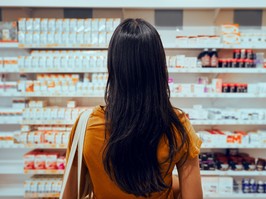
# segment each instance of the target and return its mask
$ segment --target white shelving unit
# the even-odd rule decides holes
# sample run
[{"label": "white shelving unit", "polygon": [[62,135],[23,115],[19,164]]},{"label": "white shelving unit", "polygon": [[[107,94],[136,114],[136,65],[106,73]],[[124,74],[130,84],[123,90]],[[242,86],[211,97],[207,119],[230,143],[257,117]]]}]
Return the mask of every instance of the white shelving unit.
[{"label": "white shelving unit", "polygon": [[234,194],[206,194],[204,195],[204,199],[254,199],[252,198],[258,199],[256,198],[264,199],[266,198],[266,194],[246,194],[240,193],[236,193]]},{"label": "white shelving unit", "polygon": [[[266,69],[264,68],[168,68],[168,72],[171,74],[178,73],[192,73],[215,74],[219,73],[230,74],[266,74]],[[38,74],[47,73],[97,73],[106,73],[107,69],[106,68],[102,69],[88,69],[90,70],[84,69],[86,70],[78,69],[75,70],[71,69],[47,69],[49,70],[34,68],[32,69],[21,69],[14,71],[0,70],[0,73],[5,73],[9,74],[16,73],[30,73],[34,74],[34,73]]]},{"label": "white shelving unit", "polygon": [[112,0],[114,1],[102,0],[103,1],[91,0],[89,3],[85,0],[69,1],[65,2],[64,0],[52,1],[54,0],[41,1],[33,2],[30,0],[26,0],[22,2],[14,0],[8,1],[1,1],[0,4],[1,7],[62,7],[62,4],[64,7],[79,8],[130,8],[145,9],[149,8],[170,9],[168,8],[175,9],[206,9],[227,8],[234,9],[232,8],[243,9],[266,8],[266,2],[262,0],[257,0],[243,3],[243,1],[239,0],[229,1],[231,0],[224,0],[223,2],[215,0],[215,1],[210,0],[196,1],[198,0],[176,1],[168,0],[162,1],[158,1],[148,0],[144,1],[138,0],[134,1]]},{"label": "white shelving unit", "polygon": [[19,197],[23,197],[24,195],[24,189],[23,184],[1,184],[0,187],[0,197],[5,198]]},{"label": "white shelving unit", "polygon": [[[123,16],[131,16],[130,12],[137,11],[136,13],[144,12],[150,12],[150,9],[188,9],[188,12],[206,12],[206,9],[214,13],[210,23],[215,23],[222,9],[228,10],[233,9],[266,9],[266,0],[245,1],[241,0],[205,0],[201,1],[195,0],[178,1],[168,0],[161,1],[147,0],[123,1],[125,0],[104,0],[100,1],[92,0],[89,2],[85,0],[68,1],[62,0],[53,1],[55,0],[37,1],[28,0],[20,1],[16,0],[0,1],[0,7],[12,9],[12,7],[21,8],[26,11],[22,16],[26,13],[30,13],[27,8],[52,8],[61,9],[62,5],[66,8],[98,8],[99,13],[104,11],[104,17],[106,17],[106,9],[121,8]],[[2,178],[2,176],[8,176],[31,175],[40,174],[44,175],[63,174],[63,170],[32,170],[24,171],[23,168],[22,156],[17,160],[7,160],[0,157],[0,198],[20,198],[25,197],[29,198],[58,197],[58,193],[42,194],[28,193],[24,194],[23,184],[12,183],[14,184],[5,183],[6,178]],[[234,104],[243,105],[246,109],[254,105],[266,108],[265,100],[266,93],[257,94],[249,93],[206,93],[202,94],[192,93],[172,93],[171,99],[181,99],[188,102],[199,103],[203,101],[209,101],[211,107],[217,107],[216,100],[223,101],[225,107]],[[240,78],[257,81],[258,75],[261,81],[262,79],[260,75],[266,75],[266,68],[168,68],[169,73],[174,76],[180,74],[187,77],[195,77],[195,75],[200,75],[217,76],[222,75],[234,81],[234,75]],[[103,93],[91,94],[93,93],[53,93],[49,92],[41,93],[11,93],[5,92],[0,94],[0,103],[8,104],[12,98],[45,98],[53,103],[63,103],[70,98],[83,102],[89,99],[91,103],[98,103],[99,99],[103,99]],[[13,55],[18,56],[23,52],[23,56],[29,54],[30,50],[37,50],[41,49],[54,50],[107,50],[107,45],[42,45],[23,45],[16,43],[0,43],[0,48],[5,56]],[[265,44],[239,45],[216,45],[208,44],[204,46],[178,45],[175,41],[167,42],[163,41],[166,51],[175,52],[177,54],[183,51],[188,52],[192,51],[197,52],[205,48],[216,48],[230,51],[233,49],[253,49],[257,51],[266,51]],[[197,128],[212,128],[218,125],[222,128],[231,128],[235,126],[256,129],[266,126],[266,121],[244,120],[191,120],[191,123]],[[71,69],[31,69],[26,68],[15,70],[0,70],[0,75],[5,74],[14,77],[20,73],[26,73],[32,76],[43,73],[93,73],[97,72],[106,73],[107,69],[89,69],[83,70],[79,68]],[[8,129],[17,127],[21,124],[28,125],[52,125],[57,124],[68,125],[72,125],[75,121],[51,120],[42,121],[26,120],[22,120],[22,118],[17,118],[17,120],[0,120],[0,128]],[[12,144],[10,145],[1,145],[0,149],[7,153],[7,150],[13,157],[19,150],[46,149],[65,150],[67,146],[56,144]],[[266,171],[201,171],[201,175],[208,176],[261,177],[266,177]],[[265,151],[266,145],[246,145],[242,144],[212,145],[204,143],[201,148],[205,150],[232,148],[237,148],[242,149],[258,156],[256,151]],[[233,194],[205,194],[204,199],[240,199],[248,198],[253,199],[257,198],[266,199],[266,194],[248,194],[237,193]],[[136,17],[150,18],[151,14],[143,15],[136,14]],[[189,22],[196,19],[184,19],[184,26]],[[221,19],[219,19],[219,24],[226,23]],[[204,21],[211,17],[204,15]],[[182,108],[183,104],[175,104]],[[130,14],[125,15],[128,9]],[[121,16],[120,13],[114,17]],[[258,100],[263,101],[256,104]],[[12,54],[13,50],[17,52]],[[39,15],[43,16],[43,12]],[[169,36],[170,39],[175,38]]]},{"label": "white shelving unit", "polygon": [[[74,92],[67,92],[69,93],[63,92],[64,93],[60,92],[55,93],[47,91],[48,92],[43,93],[39,93],[29,92],[25,93],[21,92],[8,93],[8,92],[0,94],[0,97],[56,97],[61,98],[68,97],[83,98],[81,97],[92,98],[103,98],[104,96],[103,94],[99,94],[95,93],[91,94]],[[172,93],[170,98],[231,98],[266,98],[266,93],[257,94],[251,93],[198,93],[200,94],[192,93]]]},{"label": "white shelving unit", "polygon": [[1,160],[0,163],[0,174],[23,174],[23,161],[19,160],[15,160],[13,161],[9,160],[3,161],[5,160]]}]

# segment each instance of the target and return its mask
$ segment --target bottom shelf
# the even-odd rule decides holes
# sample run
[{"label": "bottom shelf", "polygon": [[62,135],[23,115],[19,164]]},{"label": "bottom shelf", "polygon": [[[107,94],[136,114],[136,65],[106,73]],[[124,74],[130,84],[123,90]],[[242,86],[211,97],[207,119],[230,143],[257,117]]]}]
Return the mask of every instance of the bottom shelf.
[{"label": "bottom shelf", "polygon": [[204,199],[254,199],[252,198],[257,199],[255,198],[262,199],[266,199],[266,194],[251,194],[235,193],[233,194],[204,194]]},{"label": "bottom shelf", "polygon": [[1,198],[18,197],[23,197],[24,195],[24,189],[23,184],[0,184],[0,196]]}]

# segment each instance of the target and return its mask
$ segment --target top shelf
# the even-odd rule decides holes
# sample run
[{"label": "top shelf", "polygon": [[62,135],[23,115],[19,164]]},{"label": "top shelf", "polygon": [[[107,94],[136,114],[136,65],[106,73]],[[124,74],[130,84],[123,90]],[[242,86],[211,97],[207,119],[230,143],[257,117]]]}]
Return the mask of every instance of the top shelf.
[{"label": "top shelf", "polygon": [[155,9],[220,9],[218,8],[227,9],[235,9],[233,8],[242,9],[254,9],[259,8],[261,9],[266,8],[266,0],[260,0],[246,1],[243,4],[243,0],[222,0],[224,1],[218,0],[200,0],[202,1],[196,0],[175,0],[177,1],[169,0],[163,0],[165,1],[157,0],[137,0],[133,1],[115,0],[109,1],[111,0],[89,0],[91,1],[83,0],[70,1],[60,0],[55,1],[53,0],[40,0],[36,1],[28,0],[21,1],[15,0],[11,0],[7,1],[1,0],[0,3],[0,7],[61,7],[68,8],[66,7],[81,8],[127,8],[148,9],[146,8]]},{"label": "top shelf", "polygon": [[[54,45],[56,44],[50,45],[38,45],[34,44],[32,45],[14,43],[10,43],[0,42],[0,48],[10,48],[29,49],[81,49],[100,50],[107,50],[109,46],[103,45]],[[164,44],[164,49],[169,50],[188,49],[200,50],[201,49],[207,48],[226,49],[266,49],[265,45],[242,45],[238,44],[226,45],[222,44],[213,46],[214,45],[196,46],[184,45],[180,46]]]}]

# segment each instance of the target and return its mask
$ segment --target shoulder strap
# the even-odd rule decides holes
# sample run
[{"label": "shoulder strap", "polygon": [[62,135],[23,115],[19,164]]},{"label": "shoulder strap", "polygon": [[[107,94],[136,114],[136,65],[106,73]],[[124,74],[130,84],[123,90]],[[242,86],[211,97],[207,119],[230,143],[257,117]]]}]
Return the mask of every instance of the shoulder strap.
[{"label": "shoulder strap", "polygon": [[[83,149],[83,141],[81,142],[80,140],[84,140],[84,137],[89,116],[91,112],[92,111],[88,110],[84,112],[81,115],[76,128],[74,137],[72,143],[71,147],[67,164],[65,170],[64,178],[63,179],[62,186],[60,194],[60,199],[62,199],[67,182],[73,162],[75,154],[77,150],[78,143],[80,142],[79,146],[81,146],[82,144],[82,149]],[[79,159],[80,156],[81,156],[81,162],[82,160],[82,154],[83,150],[81,150],[79,150],[78,158],[78,199],[79,199],[80,193],[80,183],[81,163]],[[80,154],[81,152],[81,155],[79,155]]]},{"label": "shoulder strap", "polygon": [[80,198],[80,188],[81,176],[81,172],[83,156],[83,151],[84,139],[86,132],[87,123],[91,112],[91,110],[86,110],[82,115],[84,119],[84,121],[82,121],[82,129],[80,131],[80,135],[78,145],[78,199]]}]

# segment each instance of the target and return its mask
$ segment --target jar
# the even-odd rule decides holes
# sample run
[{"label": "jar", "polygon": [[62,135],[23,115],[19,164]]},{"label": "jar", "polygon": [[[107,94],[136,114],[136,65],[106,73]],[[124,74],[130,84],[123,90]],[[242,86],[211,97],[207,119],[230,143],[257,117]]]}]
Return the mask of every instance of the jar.
[{"label": "jar", "polygon": [[249,179],[246,179],[246,178],[242,180],[242,192],[245,193],[250,193],[250,184]]},{"label": "jar", "polygon": [[253,50],[249,49],[247,50],[246,51],[246,59],[254,60],[252,59],[254,59],[254,55]]},{"label": "jar", "polygon": [[261,181],[258,181],[257,188],[257,193],[264,193],[264,185],[263,181],[259,180]]},{"label": "jar", "polygon": [[240,59],[246,59],[246,50],[245,49],[241,49],[240,54]]},{"label": "jar", "polygon": [[240,68],[244,68],[244,59],[238,59],[237,62],[238,67]]},{"label": "jar", "polygon": [[235,84],[236,88],[236,92],[238,93],[242,93],[243,91],[242,84]]},{"label": "jar", "polygon": [[230,92],[229,85],[227,83],[223,83],[222,86],[222,92],[225,93],[229,93]]},{"label": "jar", "polygon": [[247,93],[248,91],[248,84],[244,84],[242,85],[243,87],[243,93]]},{"label": "jar", "polygon": [[262,171],[264,168],[265,164],[265,160],[260,158],[258,158],[256,166],[256,168],[258,171]]},{"label": "jar", "polygon": [[220,60],[219,61],[220,65],[218,66],[221,68],[227,68],[228,66],[228,61],[226,59],[222,59]]},{"label": "jar", "polygon": [[249,181],[250,187],[250,193],[257,193],[257,184],[255,180],[254,179],[250,179],[250,183]]},{"label": "jar", "polygon": [[235,93],[236,91],[236,84],[232,83],[230,84],[229,85],[229,92],[231,93]]},{"label": "jar", "polygon": [[231,59],[231,68],[237,68],[238,67],[237,63],[237,59]]},{"label": "jar", "polygon": [[240,50],[239,49],[235,49],[233,52],[233,58],[236,59],[240,59]]},{"label": "jar", "polygon": [[219,68],[223,68],[223,60],[219,59],[218,62],[218,66]]}]

